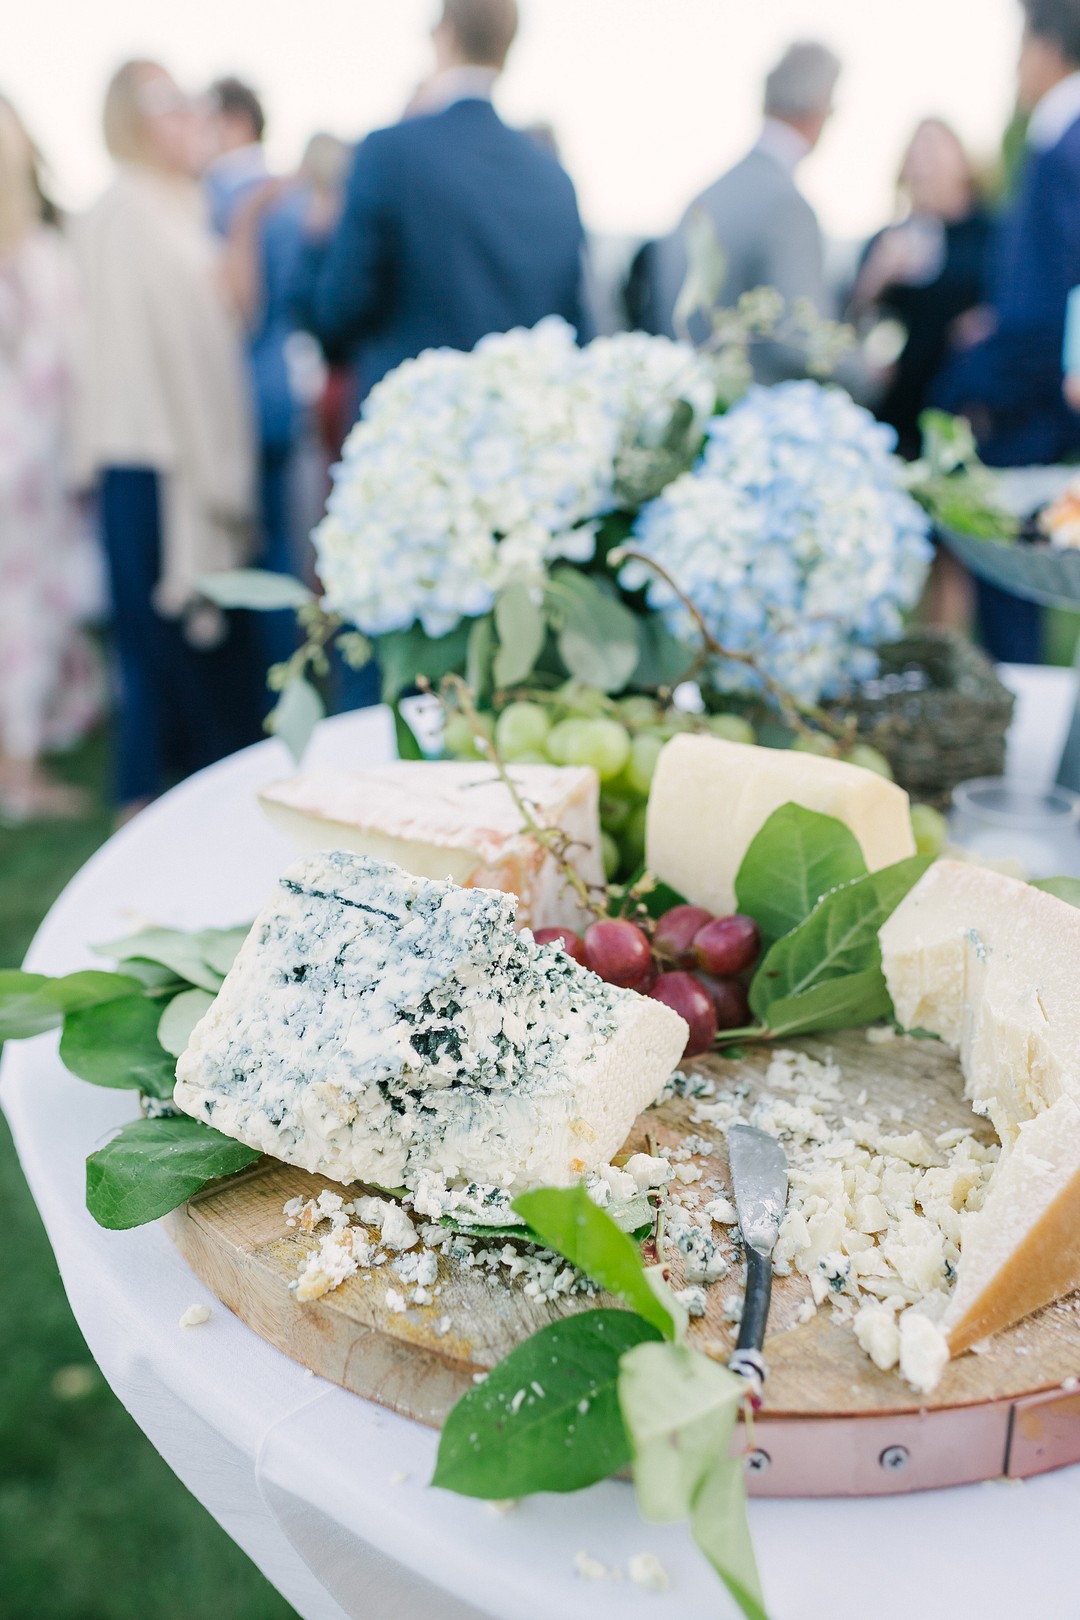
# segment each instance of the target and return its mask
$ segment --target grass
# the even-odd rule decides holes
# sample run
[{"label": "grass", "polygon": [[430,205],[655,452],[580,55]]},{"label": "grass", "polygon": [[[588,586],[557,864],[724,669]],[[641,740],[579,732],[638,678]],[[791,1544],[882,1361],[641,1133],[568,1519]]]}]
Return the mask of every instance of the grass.
[{"label": "grass", "polygon": [[[0,1202],[5,1240],[4,1305],[0,1313],[0,1620],[189,1620],[204,1613],[234,1620],[287,1620],[294,1612],[173,1475],[98,1373],[69,1309],[54,1258],[0,1115]],[[95,808],[81,821],[0,831],[0,968],[18,967],[38,923],[64,885],[109,832],[106,743],[99,736],[62,762],[66,776],[93,792]]]}]

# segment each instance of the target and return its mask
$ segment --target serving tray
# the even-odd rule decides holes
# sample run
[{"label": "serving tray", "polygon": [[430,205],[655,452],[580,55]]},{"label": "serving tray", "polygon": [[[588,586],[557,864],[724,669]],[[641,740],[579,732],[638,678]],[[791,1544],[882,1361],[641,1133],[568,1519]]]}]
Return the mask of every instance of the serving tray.
[{"label": "serving tray", "polygon": [[[776,1278],[766,1354],[770,1370],[764,1409],[742,1435],[751,1493],[766,1496],[877,1495],[995,1478],[1030,1476],[1080,1459],[1080,1295],[1058,1302],[951,1363],[933,1395],[920,1399],[893,1373],[881,1373],[859,1349],[850,1327],[836,1321],[827,1305],[805,1324],[798,1315],[809,1294],[805,1278]],[[207,1189],[166,1219],[167,1229],[186,1260],[217,1297],[266,1341],[319,1375],[406,1416],[437,1427],[460,1395],[525,1337],[557,1318],[597,1304],[580,1298],[539,1303],[500,1277],[440,1257],[441,1293],[430,1306],[388,1310],[386,1269],[364,1270],[318,1300],[300,1304],[288,1287],[314,1239],[286,1226],[282,1205],[297,1195],[313,1197],[337,1184],[266,1159],[244,1173]],[[864,1116],[869,1108],[889,1118],[889,1131],[920,1130],[930,1137],[958,1126],[994,1139],[963,1099],[958,1061],[937,1042],[899,1038],[882,1047],[855,1031],[788,1043],[821,1060],[834,1056],[841,1069],[839,1115]],[[638,1118],[628,1147],[637,1152],[657,1143],[672,1148],[692,1134],[713,1144],[713,1153],[689,1161],[727,1182],[727,1162],[720,1127],[690,1122],[696,1103],[675,1097]],[[724,1317],[724,1298],[742,1288],[741,1274],[707,1289],[708,1313],[690,1324],[690,1343],[717,1359],[728,1359],[736,1330]],[[749,1104],[761,1089],[771,1053],[760,1049],[733,1061],[713,1056],[685,1066],[728,1086],[747,1086]],[[671,1264],[672,1283],[683,1285],[678,1263]],[[440,1336],[436,1328],[445,1317],[451,1328]]]}]

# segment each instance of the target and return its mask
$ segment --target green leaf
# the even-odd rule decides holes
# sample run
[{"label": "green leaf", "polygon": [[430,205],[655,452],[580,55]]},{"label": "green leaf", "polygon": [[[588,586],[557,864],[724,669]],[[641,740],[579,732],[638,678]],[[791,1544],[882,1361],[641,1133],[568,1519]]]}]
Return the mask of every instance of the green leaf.
[{"label": "green leaf", "polygon": [[299,764],[315,729],[326,713],[322,697],[306,679],[298,677],[289,681],[282,691],[277,703],[266,719],[265,724],[267,730],[284,742],[295,762]]},{"label": "green leaf", "polygon": [[602,1287],[621,1298],[668,1339],[680,1337],[685,1330],[686,1314],[661,1278],[658,1267],[646,1272],[637,1245],[592,1200],[580,1184],[570,1188],[537,1190],[520,1195],[511,1206],[546,1245],[555,1250]]},{"label": "green leaf", "polygon": [[669,885],[656,879],[643,866],[627,884],[621,886],[621,893],[636,889],[645,878],[652,878],[652,886],[637,897],[650,917],[657,920],[668,910],[678,905],[687,904],[686,898]]},{"label": "green leaf", "polygon": [[65,1066],[79,1078],[104,1087],[138,1090],[157,1098],[171,1099],[175,1082],[175,1058],[161,1046],[157,1032],[161,1011],[158,1003],[140,994],[71,1012],[66,1018],[58,1052]]},{"label": "green leaf", "polygon": [[494,606],[494,621],[499,643],[493,666],[493,675],[496,687],[501,689],[523,682],[532,671],[544,645],[547,627],[541,605],[536,601],[529,586],[522,582],[512,582],[500,594]]},{"label": "green leaf", "polygon": [[203,576],[197,582],[202,595],[223,609],[241,608],[262,611],[299,608],[315,600],[312,591],[299,580],[291,576],[254,568],[242,568]]},{"label": "green leaf", "polygon": [[747,1620],[768,1620],[747,1518],[744,1465],[741,1456],[718,1462],[705,1477],[696,1497],[691,1518],[691,1529],[696,1544],[718,1573]]},{"label": "green leaf", "polygon": [[635,619],[640,653],[638,662],[633,672],[635,688],[654,690],[661,688],[672,688],[688,677],[697,660],[697,649],[674,637],[666,627],[658,614],[651,613]]},{"label": "green leaf", "polygon": [[417,623],[404,631],[390,632],[378,638],[376,650],[382,676],[382,696],[384,702],[391,703],[413,686],[418,676],[425,676],[434,686],[448,673],[463,673],[472,621],[465,620],[444,637],[430,638]]},{"label": "green leaf", "polygon": [[892,1015],[893,1008],[881,967],[874,967],[826,981],[801,994],[772,1002],[768,1009],[768,1028],[770,1036],[779,1037],[858,1027]]},{"label": "green leaf", "polygon": [[623,1358],[619,1381],[619,1402],[633,1448],[635,1487],[641,1516],[652,1522],[669,1522],[690,1517],[697,1492],[710,1469],[729,1455],[734,1425],[747,1388],[743,1380],[723,1366],[682,1345],[650,1344],[631,1349]]},{"label": "green leaf", "polygon": [[256,1161],[261,1154],[186,1116],[139,1119],[124,1127],[115,1138],[86,1161],[86,1207],[99,1224],[110,1229],[126,1229],[144,1224],[178,1207],[208,1182],[235,1173]]},{"label": "green leaf", "polygon": [[224,930],[188,931],[166,928],[149,928],[128,937],[94,946],[94,953],[121,962],[131,959],[145,960],[163,965],[184,981],[215,993],[220,987],[224,974],[211,964],[206,957],[208,949],[220,958],[219,952],[223,947],[222,936],[230,936],[238,931]]},{"label": "green leaf", "polygon": [[0,1040],[28,1038],[60,1026],[68,1013],[129,995],[140,990],[139,981],[134,977],[95,970],[87,970],[56,978],[17,971],[0,971]]},{"label": "green leaf", "polygon": [[123,962],[125,975],[130,975],[140,983],[144,989],[156,991],[165,989],[178,990],[183,987],[184,982],[171,968],[147,959],[128,957]]},{"label": "green leaf", "polygon": [[1080,907],[1080,879],[1070,876],[1058,876],[1035,881],[1031,886],[1049,894],[1075,907]]},{"label": "green leaf", "polygon": [[620,1359],[627,1350],[658,1338],[657,1329],[632,1312],[601,1308],[549,1324],[520,1345],[456,1403],[443,1428],[433,1484],[466,1495],[490,1499],[517,1497],[540,1491],[567,1492],[581,1489],[609,1476],[630,1461],[630,1448],[619,1407]]},{"label": "green leaf", "polygon": [[400,760],[422,761],[425,756],[418,739],[401,710],[399,702],[395,701],[391,706],[394,724],[397,755]]},{"label": "green leaf", "polygon": [[465,670],[465,679],[477,703],[485,703],[492,689],[492,668],[496,639],[493,619],[490,614],[473,621],[468,637]]},{"label": "green leaf", "polygon": [[685,331],[687,321],[696,313],[711,314],[723,292],[728,277],[728,261],[709,214],[702,208],[693,208],[684,228],[684,238],[687,257],[687,272],[676,299],[672,317],[675,334]]},{"label": "green leaf", "polygon": [[204,961],[211,970],[222,975],[229,972],[241,947],[251,930],[251,924],[244,924],[233,928],[200,930],[195,936]]},{"label": "green leaf", "polygon": [[569,568],[558,568],[552,573],[548,596],[548,614],[559,627],[557,641],[559,654],[570,676],[606,692],[616,692],[625,687],[634,673],[640,653],[636,617],[616,596],[602,589],[594,579]]},{"label": "green leaf", "polygon": [[823,982],[880,968],[879,928],[931,864],[931,858],[915,856],[846,884],[825,895],[800,925],[776,942],[765,955],[750,988],[750,1004],[756,1016],[767,1024],[772,1003],[803,995]]},{"label": "green leaf", "polygon": [[857,838],[842,821],[788,802],[768,817],[747,849],[736,878],[735,889],[738,911],[756,919],[766,941],[776,940],[802,923],[820,898],[834,888],[865,875],[868,869]]},{"label": "green leaf", "polygon": [[194,988],[182,992],[171,1000],[161,1014],[157,1027],[157,1038],[163,1049],[174,1057],[179,1057],[186,1048],[193,1029],[216,999],[207,991]]}]

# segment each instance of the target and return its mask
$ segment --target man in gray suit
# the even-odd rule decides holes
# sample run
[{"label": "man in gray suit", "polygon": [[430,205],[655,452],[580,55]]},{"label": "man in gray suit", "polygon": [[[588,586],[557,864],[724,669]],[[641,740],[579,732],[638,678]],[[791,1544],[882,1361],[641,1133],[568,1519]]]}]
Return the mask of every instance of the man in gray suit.
[{"label": "man in gray suit", "polygon": [[[765,80],[763,128],[751,152],[692,202],[675,233],[656,244],[652,282],[654,302],[649,327],[673,335],[673,308],[687,270],[686,230],[691,216],[700,211],[707,217],[726,256],[729,273],[718,303],[724,307],[734,305],[742,293],[763,285],[777,288],[789,308],[797,299],[808,299],[822,316],[830,313],[824,281],[822,233],[813,209],[798,189],[794,178],[798,165],[815,147],[831,114],[833,94],[842,64],[825,45],[807,42],[792,44]],[[757,380],[770,383],[805,373],[805,354],[794,344],[769,342],[755,346],[754,367]],[[690,322],[694,338],[706,336],[705,323]]]}]

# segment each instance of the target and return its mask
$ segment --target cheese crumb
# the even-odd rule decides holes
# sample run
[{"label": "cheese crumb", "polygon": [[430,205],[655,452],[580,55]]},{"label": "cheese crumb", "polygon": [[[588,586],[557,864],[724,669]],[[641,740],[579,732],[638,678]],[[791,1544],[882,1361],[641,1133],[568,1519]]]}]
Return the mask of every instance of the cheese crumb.
[{"label": "cheese crumb", "polygon": [[639,1586],[648,1590],[659,1592],[668,1590],[671,1584],[669,1576],[654,1553],[644,1552],[631,1556],[628,1566],[631,1580]]},{"label": "cheese crumb", "polygon": [[211,1308],[204,1304],[193,1304],[187,1308],[179,1320],[179,1327],[184,1328],[195,1327],[206,1323],[211,1317]]},{"label": "cheese crumb", "polygon": [[950,1358],[948,1342],[939,1328],[925,1315],[915,1310],[906,1310],[901,1317],[899,1325],[901,1375],[917,1393],[928,1394],[936,1387]]},{"label": "cheese crumb", "polygon": [[575,1573],[581,1578],[588,1580],[621,1580],[621,1573],[616,1569],[611,1569],[582,1549],[575,1555],[574,1562]]},{"label": "cheese crumb", "polygon": [[889,1371],[899,1363],[901,1351],[901,1336],[893,1312],[880,1303],[867,1302],[861,1306],[854,1320],[853,1328],[860,1346],[880,1370]]},{"label": "cheese crumb", "polygon": [[385,1303],[388,1310],[395,1313],[403,1313],[406,1309],[406,1299],[400,1292],[392,1288],[387,1288],[385,1296]]}]

